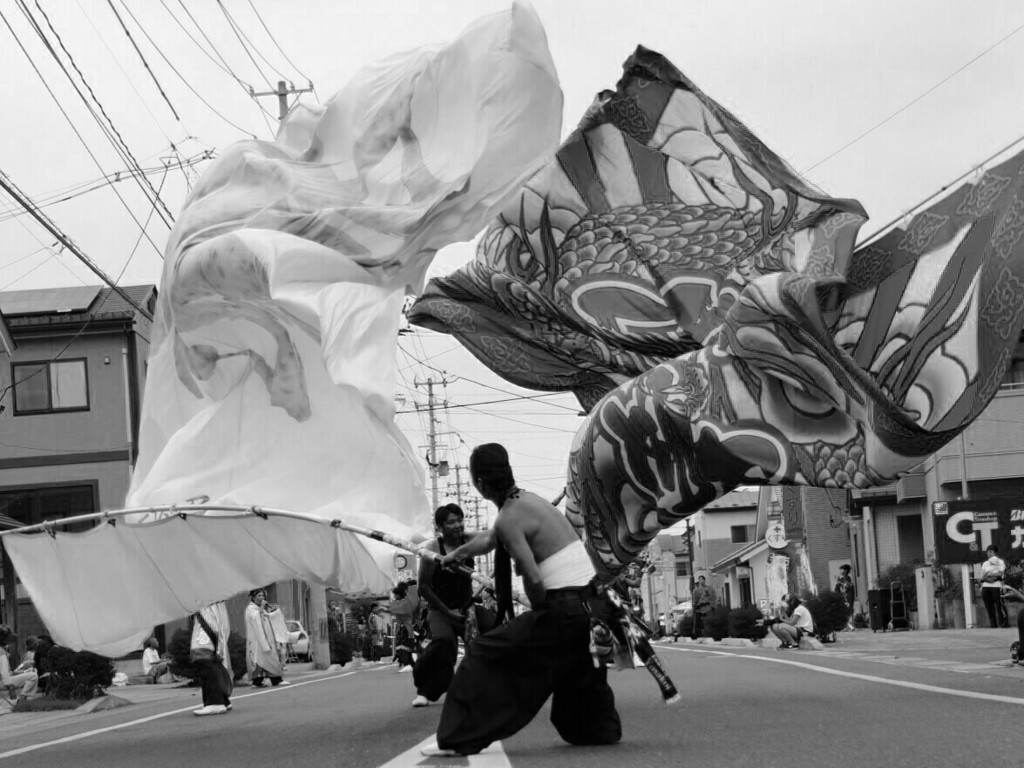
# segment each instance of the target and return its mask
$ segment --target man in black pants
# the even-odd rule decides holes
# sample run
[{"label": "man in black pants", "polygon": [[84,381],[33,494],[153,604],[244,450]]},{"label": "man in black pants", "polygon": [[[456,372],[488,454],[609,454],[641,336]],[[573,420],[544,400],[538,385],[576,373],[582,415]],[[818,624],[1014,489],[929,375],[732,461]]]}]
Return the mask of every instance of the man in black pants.
[{"label": "man in black pants", "polygon": [[573,745],[599,745],[617,743],[621,737],[621,726],[604,665],[595,667],[589,648],[592,611],[602,616],[608,605],[603,597],[596,597],[591,583],[596,573],[584,546],[567,519],[548,501],[516,487],[506,450],[496,443],[476,447],[469,460],[473,483],[481,495],[500,509],[494,527],[450,555],[481,554],[500,543],[516,562],[533,609],[473,640],[448,690],[437,733],[437,746],[423,749],[424,755],[475,755],[493,742],[514,734],[530,722],[549,697],[553,697],[551,720],[562,739]]},{"label": "man in black pants", "polygon": [[[465,617],[462,611],[472,599],[472,582],[468,576],[445,568],[436,567],[434,559],[421,557],[418,574],[419,596],[428,603],[427,620],[431,637],[430,643],[417,658],[413,668],[413,679],[418,693],[412,702],[412,707],[423,707],[438,700],[449,687],[457,659],[458,641],[465,631]],[[464,512],[457,504],[445,504],[435,511],[435,525],[438,535],[434,540],[424,545],[426,549],[445,555],[473,539],[480,534],[464,532]],[[462,563],[472,569],[473,563],[471,559]]]}]

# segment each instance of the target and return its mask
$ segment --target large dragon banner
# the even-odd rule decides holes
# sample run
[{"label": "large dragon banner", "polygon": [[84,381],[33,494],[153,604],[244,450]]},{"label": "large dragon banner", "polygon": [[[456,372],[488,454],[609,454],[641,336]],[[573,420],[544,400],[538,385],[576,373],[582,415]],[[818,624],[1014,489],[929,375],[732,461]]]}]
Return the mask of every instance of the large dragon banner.
[{"label": "large dragon banner", "polygon": [[484,235],[473,263],[431,284],[410,311],[411,322],[452,334],[495,372],[523,387],[574,391],[590,413],[575,437],[568,467],[567,510],[606,577],[619,572],[660,531],[740,484],[796,484],[856,488],[885,484],[917,465],[977,417],[1000,386],[1020,335],[1024,308],[1024,157],[1015,157],[955,191],[869,247],[854,250],[856,234],[867,217],[857,202],[830,198],[813,187],[659,54],[640,47],[627,61],[615,92],[602,92],[549,166],[531,180]]}]

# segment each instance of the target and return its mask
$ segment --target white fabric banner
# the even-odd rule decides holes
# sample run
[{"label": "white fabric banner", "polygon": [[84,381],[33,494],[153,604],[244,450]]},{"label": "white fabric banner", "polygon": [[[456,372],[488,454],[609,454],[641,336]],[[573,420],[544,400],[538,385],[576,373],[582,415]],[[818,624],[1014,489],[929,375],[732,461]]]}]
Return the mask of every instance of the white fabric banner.
[{"label": "white fabric banner", "polygon": [[[559,140],[562,98],[543,29],[532,7],[516,2],[509,11],[480,19],[448,46],[417,49],[368,66],[323,107],[293,109],[274,142],[244,141],[227,148],[204,174],[184,206],[167,245],[142,415],[140,456],[126,506],[174,504],[205,495],[211,503],[259,505],[334,518],[404,536],[431,528],[421,464],[393,421],[396,348],[401,306],[407,290],[419,290],[427,266],[438,248],[474,237],[530,175],[551,158]],[[86,534],[14,535],[4,538],[16,568],[54,638],[59,644],[116,655],[137,649],[152,627],[245,588],[297,576],[353,593],[385,594],[391,585],[391,548],[328,528],[292,520],[196,521],[147,526],[145,516]]]}]

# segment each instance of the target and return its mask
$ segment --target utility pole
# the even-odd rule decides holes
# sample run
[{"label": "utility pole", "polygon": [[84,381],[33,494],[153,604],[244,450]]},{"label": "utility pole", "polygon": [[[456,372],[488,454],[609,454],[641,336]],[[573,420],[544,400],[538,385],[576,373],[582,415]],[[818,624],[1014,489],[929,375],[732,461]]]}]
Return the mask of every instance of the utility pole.
[{"label": "utility pole", "polygon": [[279,104],[279,120],[283,121],[289,111],[288,100],[288,96],[313,91],[313,85],[310,81],[308,88],[297,88],[292,84],[280,80],[277,84],[277,89],[272,91],[256,92],[250,87],[250,94],[252,97],[273,96],[277,96]]},{"label": "utility pole", "polygon": [[462,499],[461,466],[457,464],[455,466],[456,484],[455,493],[457,502],[460,506],[464,506]]},{"label": "utility pole", "polygon": [[432,508],[436,510],[438,506],[438,465],[436,451],[436,433],[434,413],[433,379],[428,377],[427,383],[428,397],[428,441],[429,445],[428,462],[431,482]]},{"label": "utility pole", "polygon": [[[433,509],[437,509],[439,503],[438,476],[448,476],[448,461],[437,461],[437,438],[439,434],[436,430],[437,421],[434,414],[436,406],[434,394],[434,382],[431,376],[425,382],[428,398],[427,404],[428,418],[428,441],[426,458],[429,470],[431,485],[431,497]],[[424,385],[415,381],[414,386],[419,387]],[[437,383],[444,384],[448,382],[442,381]]]}]

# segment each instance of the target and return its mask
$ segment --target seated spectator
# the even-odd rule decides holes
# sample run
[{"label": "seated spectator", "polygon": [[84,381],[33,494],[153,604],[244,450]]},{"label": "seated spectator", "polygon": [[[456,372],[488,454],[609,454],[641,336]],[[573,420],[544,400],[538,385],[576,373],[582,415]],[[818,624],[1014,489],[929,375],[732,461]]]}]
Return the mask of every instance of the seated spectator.
[{"label": "seated spectator", "polygon": [[813,620],[809,611],[795,594],[787,594],[783,599],[785,616],[760,621],[780,640],[780,648],[790,648],[797,647],[801,638],[805,636],[814,634]]},{"label": "seated spectator", "polygon": [[15,675],[35,668],[34,658],[36,649],[38,642],[38,638],[34,636],[29,636],[26,640],[26,652],[22,658],[21,663],[12,671]]},{"label": "seated spectator", "polygon": [[158,642],[155,637],[151,637],[146,641],[142,659],[142,665],[143,673],[151,678],[151,682],[156,683],[162,675],[166,674],[169,670],[170,665],[168,660],[161,658],[158,649]]},{"label": "seated spectator", "polygon": [[34,667],[38,676],[38,692],[45,692],[47,686],[49,675],[49,670],[47,657],[50,650],[56,645],[48,634],[40,634],[37,639],[33,657]]},{"label": "seated spectator", "polygon": [[38,676],[34,668],[15,674],[10,665],[8,645],[17,637],[7,625],[0,625],[0,685],[11,691],[14,698],[31,695],[35,692],[38,682]]}]

